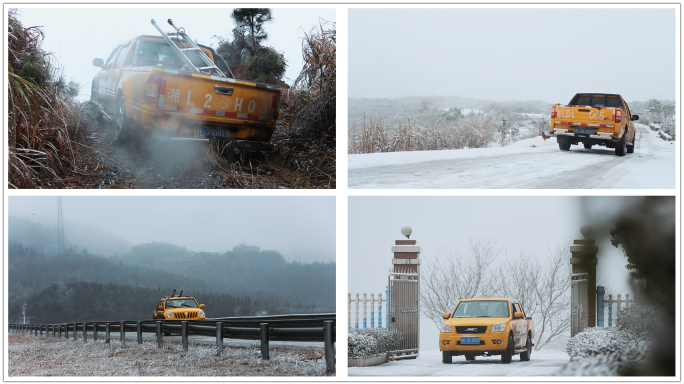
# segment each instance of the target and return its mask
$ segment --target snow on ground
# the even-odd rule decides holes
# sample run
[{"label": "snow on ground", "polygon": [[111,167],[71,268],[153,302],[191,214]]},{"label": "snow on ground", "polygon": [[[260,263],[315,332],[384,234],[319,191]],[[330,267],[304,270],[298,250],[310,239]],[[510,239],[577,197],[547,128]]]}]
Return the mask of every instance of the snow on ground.
[{"label": "snow on ground", "polygon": [[560,151],[554,137],[545,141],[540,137],[519,141],[507,147],[448,150],[382,153],[349,155],[349,188],[481,188],[572,189],[576,188],[623,189],[675,189],[676,156],[676,142],[666,142],[645,125],[637,124],[637,136],[635,153],[621,157],[615,156],[614,150],[599,146],[587,151],[582,145],[573,145],[570,151]]},{"label": "snow on ground", "polygon": [[12,377],[25,376],[220,376],[326,376],[324,354],[323,350],[304,349],[273,348],[269,350],[269,360],[262,360],[260,350],[254,347],[226,347],[220,356],[216,356],[216,350],[214,346],[203,345],[190,343],[188,351],[183,353],[181,343],[166,342],[161,349],[157,347],[156,342],[145,341],[140,346],[135,342],[129,342],[123,345],[117,340],[113,340],[109,343],[78,340],[24,335],[8,335],[8,375]]},{"label": "snow on ground", "polygon": [[484,357],[477,356],[475,361],[466,361],[464,356],[452,357],[452,364],[442,364],[442,356],[440,351],[436,349],[421,350],[419,358],[411,360],[398,360],[371,367],[348,367],[348,376],[447,376],[518,376],[522,377],[537,376],[551,376],[557,373],[563,365],[569,361],[569,355],[565,352],[548,350],[532,351],[531,360],[527,362],[520,361],[519,356],[514,356],[511,364],[502,364],[500,356]]}]

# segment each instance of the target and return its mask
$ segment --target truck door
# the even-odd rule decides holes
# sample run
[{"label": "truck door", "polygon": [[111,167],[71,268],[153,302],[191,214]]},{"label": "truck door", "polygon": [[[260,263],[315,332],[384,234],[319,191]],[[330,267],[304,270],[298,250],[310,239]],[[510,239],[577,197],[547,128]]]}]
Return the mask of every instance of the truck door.
[{"label": "truck door", "polygon": [[130,44],[126,44],[121,46],[115,61],[112,67],[109,71],[107,79],[107,90],[105,102],[105,105],[113,110],[116,106],[117,98],[116,100],[117,92],[117,82],[122,65]]},{"label": "truck door", "polygon": [[108,77],[115,58],[119,49],[118,45],[112,52],[109,56],[98,76],[98,101],[101,103],[106,105],[106,100]]},{"label": "truck door", "polygon": [[[511,323],[511,327],[513,331],[514,335],[514,341],[516,348],[520,348],[524,345],[526,341],[527,323],[523,314],[523,318],[518,318],[514,319]],[[512,306],[513,314],[516,312],[522,312],[522,310],[519,303],[513,301]]]}]

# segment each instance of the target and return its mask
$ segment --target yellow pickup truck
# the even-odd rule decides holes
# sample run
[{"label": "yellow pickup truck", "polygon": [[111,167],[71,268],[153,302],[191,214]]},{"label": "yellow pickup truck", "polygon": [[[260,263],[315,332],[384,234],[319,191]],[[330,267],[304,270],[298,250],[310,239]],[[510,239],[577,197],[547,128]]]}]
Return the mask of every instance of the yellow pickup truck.
[{"label": "yellow pickup truck", "polygon": [[551,134],[556,137],[560,149],[566,151],[574,144],[583,143],[585,149],[591,149],[593,145],[605,146],[609,148],[614,148],[616,156],[625,156],[625,153],[633,153],[635,145],[635,129],[634,122],[639,119],[639,115],[632,115],[626,101],[618,94],[577,93],[567,105],[556,104],[552,108],[550,120],[551,127]]},{"label": "yellow pickup truck", "polygon": [[203,304],[198,304],[196,299],[194,297],[186,296],[182,296],[182,291],[177,297],[175,289],[171,297],[166,297],[161,299],[157,306],[157,310],[153,312],[153,319],[164,320],[181,320],[185,319],[200,320],[206,320],[206,315],[204,311],[205,305]]},{"label": "yellow pickup truck", "polygon": [[460,300],[452,312],[443,314],[444,321],[439,337],[439,347],[442,352],[442,362],[446,364],[452,363],[452,357],[464,355],[467,361],[474,361],[476,356],[488,356],[501,355],[501,363],[510,363],[514,355],[520,354],[520,361],[530,361],[535,332],[532,318],[526,316],[523,307],[517,299],[503,298],[485,298]]},{"label": "yellow pickup truck", "polygon": [[99,58],[93,59],[93,65],[102,69],[94,76],[91,87],[91,99],[99,104],[106,118],[112,122],[114,143],[124,141],[143,132],[154,132],[175,140],[198,140],[207,141],[214,139],[233,142],[236,147],[252,150],[267,150],[272,148],[269,141],[275,129],[279,108],[281,87],[235,79],[227,64],[212,48],[197,44],[187,36],[183,28],[178,28],[168,20],[177,33],[164,33],[152,19],[152,23],[162,36],[138,36],[115,47],[106,61]]}]

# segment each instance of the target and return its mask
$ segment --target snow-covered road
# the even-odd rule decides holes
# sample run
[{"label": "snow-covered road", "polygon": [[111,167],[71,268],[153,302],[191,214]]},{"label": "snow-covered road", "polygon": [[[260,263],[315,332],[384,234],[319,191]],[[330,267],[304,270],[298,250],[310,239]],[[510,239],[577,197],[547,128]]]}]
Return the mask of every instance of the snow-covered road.
[{"label": "snow-covered road", "polygon": [[676,142],[666,142],[645,125],[637,124],[637,136],[635,153],[620,157],[615,156],[614,150],[603,147],[587,150],[581,145],[573,145],[568,152],[559,150],[556,139],[552,138],[545,141],[540,137],[520,141],[506,147],[452,150],[382,153],[349,155],[349,188],[397,188],[416,189],[420,188],[487,189],[495,188],[558,189],[675,189],[676,155]]},{"label": "snow-covered road", "polygon": [[502,364],[500,356],[486,357],[476,357],[476,361],[466,361],[463,356],[453,357],[452,364],[443,364],[440,350],[421,351],[419,358],[411,360],[398,360],[371,367],[358,367],[348,368],[348,376],[355,376],[472,376],[553,376],[569,359],[568,353],[558,351],[544,350],[532,352],[531,361],[523,362],[519,360],[519,356],[514,356],[511,364]]}]

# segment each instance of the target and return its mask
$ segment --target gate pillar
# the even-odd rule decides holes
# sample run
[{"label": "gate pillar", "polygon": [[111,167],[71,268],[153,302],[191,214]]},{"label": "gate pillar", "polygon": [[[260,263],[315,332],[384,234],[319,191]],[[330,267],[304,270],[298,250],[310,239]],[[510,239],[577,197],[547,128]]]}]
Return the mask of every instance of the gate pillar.
[{"label": "gate pillar", "polygon": [[[596,272],[598,247],[595,244],[595,240],[587,238],[591,231],[591,227],[586,225],[579,228],[584,238],[580,239],[574,240],[574,245],[570,246],[571,257],[570,262],[572,266],[572,274],[586,274],[586,308],[582,308],[586,315],[587,327],[596,327]],[[581,332],[581,328],[577,331]]]}]

